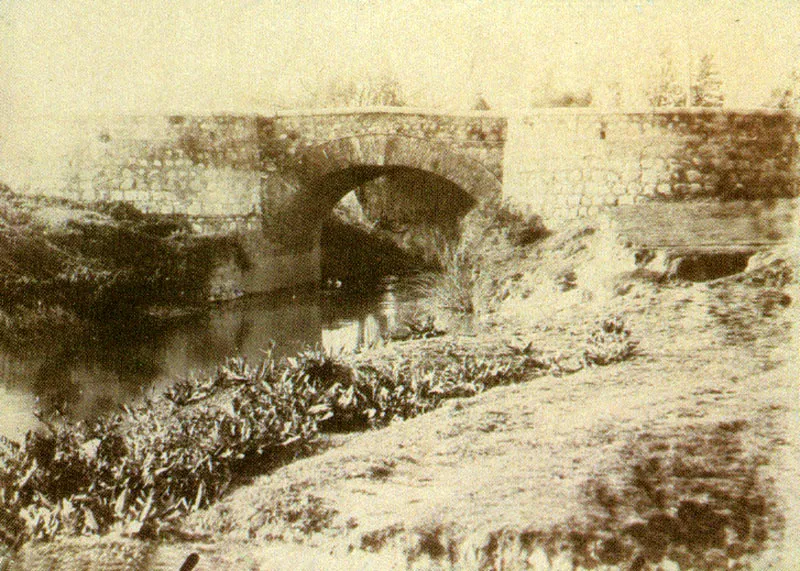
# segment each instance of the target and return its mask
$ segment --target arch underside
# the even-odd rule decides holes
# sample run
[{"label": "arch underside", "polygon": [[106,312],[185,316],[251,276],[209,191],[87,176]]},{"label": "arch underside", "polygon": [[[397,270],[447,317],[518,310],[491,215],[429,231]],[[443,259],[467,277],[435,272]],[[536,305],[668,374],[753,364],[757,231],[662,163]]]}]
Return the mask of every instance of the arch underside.
[{"label": "arch underside", "polygon": [[[285,185],[294,189],[291,199],[283,202],[283,213],[277,240],[286,244],[310,246],[320,222],[346,193],[377,178],[411,170],[428,173],[453,185],[468,195],[477,204],[501,196],[501,182],[482,165],[459,150],[455,150],[442,143],[395,134],[391,135],[363,135],[331,140],[307,150],[283,177],[290,176],[293,182]],[[265,205],[266,211],[271,205]]]}]

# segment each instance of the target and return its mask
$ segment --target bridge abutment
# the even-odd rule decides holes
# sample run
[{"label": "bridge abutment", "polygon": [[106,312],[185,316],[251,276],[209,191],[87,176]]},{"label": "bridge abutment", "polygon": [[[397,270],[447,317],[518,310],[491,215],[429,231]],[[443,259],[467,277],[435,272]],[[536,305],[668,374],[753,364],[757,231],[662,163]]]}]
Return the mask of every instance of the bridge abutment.
[{"label": "bridge abutment", "polygon": [[321,263],[320,230],[317,229],[310,249],[291,251],[268,239],[262,230],[251,231],[240,235],[240,243],[247,260],[248,265],[242,272],[240,280],[242,292],[255,293],[272,291],[304,284],[319,282]]}]

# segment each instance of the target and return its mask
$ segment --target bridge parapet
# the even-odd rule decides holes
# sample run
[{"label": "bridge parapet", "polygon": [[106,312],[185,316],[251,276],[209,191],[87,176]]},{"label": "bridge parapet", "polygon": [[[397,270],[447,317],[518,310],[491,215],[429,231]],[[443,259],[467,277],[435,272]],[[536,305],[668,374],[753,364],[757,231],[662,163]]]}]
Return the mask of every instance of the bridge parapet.
[{"label": "bridge parapet", "polygon": [[65,197],[79,202],[126,201],[149,213],[201,215],[260,214],[262,180],[280,169],[290,181],[299,173],[307,180],[310,175],[300,167],[305,155],[315,148],[339,140],[370,137],[374,140],[396,137],[419,140],[420,145],[440,145],[443,161],[455,154],[480,166],[501,180],[506,118],[476,114],[455,115],[381,108],[377,109],[317,112],[309,114],[174,116],[158,117],[86,117],[67,120],[49,117],[32,118],[17,125],[6,144],[0,167],[3,181],[19,192]]},{"label": "bridge parapet", "polygon": [[706,200],[770,200],[795,197],[798,191],[798,118],[788,112],[767,110],[664,109],[630,113],[589,110],[532,113],[510,117],[504,163],[504,196],[528,210],[551,220],[567,219],[596,214],[601,208],[656,202],[676,202]]},{"label": "bridge parapet", "polygon": [[496,116],[450,115],[420,111],[397,112],[386,109],[372,110],[366,109],[301,115],[291,114],[259,117],[259,137],[262,143],[263,155],[281,166],[290,165],[312,147],[340,139],[369,136],[376,137],[403,137],[420,140],[429,144],[438,143],[479,163],[498,178],[502,179],[502,158],[506,135],[506,118]]}]

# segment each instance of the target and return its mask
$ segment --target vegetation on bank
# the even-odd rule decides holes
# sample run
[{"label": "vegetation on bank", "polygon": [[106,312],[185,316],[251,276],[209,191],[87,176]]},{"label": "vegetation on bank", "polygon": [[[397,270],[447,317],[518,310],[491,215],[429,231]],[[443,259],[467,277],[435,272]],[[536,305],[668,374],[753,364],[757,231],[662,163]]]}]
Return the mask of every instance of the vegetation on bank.
[{"label": "vegetation on bank", "polygon": [[186,221],[142,213],[127,204],[119,203],[100,205],[90,211],[62,200],[20,197],[0,188],[0,334],[6,342],[18,336],[34,335],[38,324],[50,325],[85,320],[128,319],[154,305],[184,305],[205,301],[209,277],[220,260],[232,259],[242,265],[247,264],[232,238],[194,236]]},{"label": "vegetation on bank", "polygon": [[[584,366],[605,364],[630,358],[637,347],[621,320],[611,318],[599,324],[577,355],[546,357],[531,347],[491,346],[444,340],[429,344],[422,352],[404,351],[401,359],[369,358],[369,354],[334,357],[310,350],[279,362],[271,356],[255,366],[236,359],[225,363],[214,375],[182,381],[142,403],[89,423],[43,419],[43,427],[19,443],[0,439],[0,540],[11,547],[30,539],[44,539],[58,535],[119,533],[144,538],[179,532],[176,523],[186,514],[211,503],[244,477],[267,470],[313,450],[319,433],[367,430],[433,410],[449,398],[472,396],[491,387],[518,382],[532,374],[563,373]],[[26,316],[58,315],[63,321],[132,316],[153,303],[182,304],[203,298],[206,278],[221,256],[237,259],[236,243],[195,237],[178,221],[146,216],[126,206],[112,205],[92,214],[61,203],[24,204],[5,194],[0,225],[3,276],[0,315],[6,322]],[[429,283],[433,309],[463,314],[482,311],[498,286],[489,266],[512,259],[516,250],[545,235],[537,219],[512,215],[501,207],[476,211],[464,226],[462,243],[444,251],[442,276]],[[427,338],[434,323],[428,319],[411,336]],[[42,211],[60,217],[61,224],[40,222]]]},{"label": "vegetation on bank", "polygon": [[[430,344],[426,351],[410,354],[400,361],[353,355],[335,358],[318,351],[307,351],[279,362],[270,356],[256,366],[237,359],[228,361],[212,376],[185,380],[136,407],[126,407],[116,414],[91,422],[47,422],[47,429],[29,433],[22,444],[0,438],[0,537],[11,547],[29,539],[43,539],[58,535],[118,533],[139,537],[152,537],[176,532],[175,523],[184,515],[212,503],[242,477],[262,472],[313,450],[316,437],[322,432],[358,431],[381,426],[432,410],[449,398],[472,396],[491,387],[518,382],[531,374],[561,371],[558,358],[541,355],[531,347],[469,347],[453,342]],[[604,363],[630,358],[636,346],[623,327],[622,340],[610,342]],[[588,338],[582,363],[596,363],[597,341]]]},{"label": "vegetation on bank", "polygon": [[526,250],[550,235],[539,216],[521,214],[507,204],[490,202],[475,209],[462,220],[461,236],[457,242],[443,242],[438,245],[436,271],[418,274],[416,281],[417,291],[423,301],[424,311],[435,319],[438,314],[467,315],[491,312],[493,302],[499,293],[501,276],[514,261],[526,257]]}]

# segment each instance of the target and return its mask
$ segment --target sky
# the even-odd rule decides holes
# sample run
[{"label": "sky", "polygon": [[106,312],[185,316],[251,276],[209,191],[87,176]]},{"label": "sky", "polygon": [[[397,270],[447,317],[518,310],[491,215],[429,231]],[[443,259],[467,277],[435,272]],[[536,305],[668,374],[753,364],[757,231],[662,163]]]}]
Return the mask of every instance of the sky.
[{"label": "sky", "polygon": [[138,113],[226,111],[266,112],[271,108],[301,106],[333,79],[387,75],[398,78],[412,104],[450,109],[466,108],[480,92],[494,109],[527,107],[536,93],[591,89],[597,94],[615,82],[626,87],[634,102],[653,75],[659,53],[668,49],[682,73],[705,52],[712,53],[718,66],[728,107],[754,107],[766,102],[773,88],[785,84],[791,70],[800,67],[800,3],[796,0],[592,0],[587,1],[421,0],[0,0],[0,113],[6,117],[31,114]]}]

